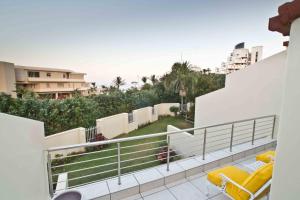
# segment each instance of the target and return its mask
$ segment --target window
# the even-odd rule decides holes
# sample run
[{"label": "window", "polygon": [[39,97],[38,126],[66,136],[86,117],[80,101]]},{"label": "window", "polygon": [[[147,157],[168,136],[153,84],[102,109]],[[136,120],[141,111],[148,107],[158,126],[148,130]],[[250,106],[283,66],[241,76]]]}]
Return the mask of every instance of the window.
[{"label": "window", "polygon": [[51,73],[47,73],[46,75],[47,77],[51,77]]},{"label": "window", "polygon": [[64,88],[64,83],[57,83],[58,87],[62,88],[63,86]]},{"label": "window", "polygon": [[29,71],[28,72],[28,77],[40,77],[40,76],[39,72]]},{"label": "window", "polygon": [[258,60],[258,52],[256,52],[255,61],[256,63]]}]

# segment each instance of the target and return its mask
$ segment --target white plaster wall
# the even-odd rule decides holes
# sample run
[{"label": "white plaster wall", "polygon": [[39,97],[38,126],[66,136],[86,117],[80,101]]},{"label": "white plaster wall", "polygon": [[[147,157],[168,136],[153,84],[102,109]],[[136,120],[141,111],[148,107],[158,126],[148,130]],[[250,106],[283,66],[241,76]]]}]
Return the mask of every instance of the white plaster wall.
[{"label": "white plaster wall", "polygon": [[205,126],[244,119],[253,118],[261,116],[275,114],[279,115],[281,102],[283,82],[283,75],[285,67],[286,57],[286,51],[274,55],[250,66],[242,70],[230,74],[226,76],[226,84],[225,88],[210,93],[196,98],[195,113],[195,127]]},{"label": "white plaster wall", "polygon": [[157,111],[158,116],[160,116],[169,115],[174,116],[174,113],[170,112],[170,107],[174,106],[178,107],[181,105],[178,103],[162,103],[160,104],[154,105],[154,107]]},{"label": "white plaster wall", "polygon": [[103,118],[99,119],[96,120],[97,127],[100,131],[106,138],[111,139],[116,137],[119,135],[130,132],[131,131],[137,129],[137,124],[135,121],[129,124],[128,121],[128,113],[122,113],[120,114],[119,114]]},{"label": "white plaster wall", "polygon": [[[45,148],[56,147],[70,145],[77,144],[86,143],[86,140],[85,129],[81,127],[79,128],[73,129],[59,133],[45,137]],[[60,151],[53,152],[53,156],[56,154],[61,154],[65,155],[69,153],[74,152],[84,151],[86,149],[82,148],[78,148],[76,149],[75,149]]]},{"label": "white plaster wall", "polygon": [[[183,158],[191,157],[190,156],[198,155],[202,154],[202,150],[203,138],[202,132],[197,132],[198,135],[193,135],[187,132],[182,133],[171,134],[170,137],[170,147],[174,150],[176,150],[177,155],[181,154]],[[182,130],[174,126],[170,125],[167,126],[167,131],[169,132],[173,131],[177,131]]]},{"label": "white plaster wall", "polygon": [[44,126],[42,122],[32,120],[0,113],[0,139],[1,143],[0,148],[0,156],[1,160],[0,171],[0,199],[7,200],[44,200],[49,199],[49,194],[47,180],[45,156],[43,142],[44,144]]},{"label": "white plaster wall", "polygon": [[146,108],[136,109],[138,110],[133,110],[133,113],[134,119],[138,125],[139,126],[153,122],[157,120],[158,119],[157,114],[157,112],[154,112],[154,116],[152,113],[152,108],[154,107],[144,107]]},{"label": "white plaster wall", "polygon": [[272,183],[270,199],[272,200],[295,199],[299,199],[300,183],[300,175],[299,171],[300,161],[299,151],[300,143],[299,125],[300,101],[300,92],[299,88],[300,82],[299,76],[300,72],[300,22],[300,18],[299,18],[293,22],[290,35],[290,39],[288,51],[285,77],[284,80],[284,89],[283,102],[280,121],[279,122],[279,132],[277,144],[276,157]]}]

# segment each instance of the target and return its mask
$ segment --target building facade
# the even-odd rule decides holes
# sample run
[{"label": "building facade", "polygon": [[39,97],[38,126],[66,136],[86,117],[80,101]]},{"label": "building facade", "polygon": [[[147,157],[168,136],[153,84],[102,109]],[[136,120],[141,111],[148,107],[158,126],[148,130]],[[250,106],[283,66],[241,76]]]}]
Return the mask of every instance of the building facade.
[{"label": "building facade", "polygon": [[263,47],[261,46],[256,46],[251,48],[251,52],[249,49],[245,48],[245,43],[240,43],[235,46],[235,47],[233,51],[230,55],[227,60],[227,62],[222,62],[221,67],[216,70],[219,73],[228,74],[235,71],[246,68],[246,67],[255,63],[261,60],[262,59]]},{"label": "building facade", "polygon": [[13,63],[0,62],[0,92],[2,92],[16,96],[16,88],[23,88],[31,91],[37,94],[41,97],[49,97],[55,99],[60,99],[72,97],[75,92],[84,96],[88,95],[90,87],[90,84],[85,81],[84,76],[87,74],[75,72],[71,70],[39,67],[31,67],[14,65]]}]

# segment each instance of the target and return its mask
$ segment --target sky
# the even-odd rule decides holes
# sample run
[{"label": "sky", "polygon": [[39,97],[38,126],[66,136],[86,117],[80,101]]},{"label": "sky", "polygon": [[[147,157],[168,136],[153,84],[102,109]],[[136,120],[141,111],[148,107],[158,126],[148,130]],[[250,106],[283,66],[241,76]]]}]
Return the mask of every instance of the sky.
[{"label": "sky", "polygon": [[286,39],[278,33],[268,31],[268,19],[276,15],[278,6],[282,4],[287,0],[152,0],[72,0],[31,1],[0,0],[0,60],[14,63],[18,65],[43,67],[64,68],[87,73],[86,79],[101,84],[109,85],[116,76],[120,76],[125,79],[127,83],[140,80],[142,76],[149,76],[153,74],[159,76],[169,71],[173,63],[183,60],[203,68],[211,68],[220,67],[221,62],[225,61],[236,43],[245,42],[248,48],[259,45],[264,46],[263,58],[284,50],[282,43]]}]

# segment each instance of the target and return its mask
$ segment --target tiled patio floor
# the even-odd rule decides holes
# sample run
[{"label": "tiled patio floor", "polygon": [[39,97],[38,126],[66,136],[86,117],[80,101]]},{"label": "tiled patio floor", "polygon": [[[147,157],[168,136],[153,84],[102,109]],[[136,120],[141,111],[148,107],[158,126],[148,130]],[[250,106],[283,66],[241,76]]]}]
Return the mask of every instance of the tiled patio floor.
[{"label": "tiled patio floor", "polygon": [[205,160],[202,159],[202,156],[197,156],[180,160],[175,162],[170,163],[170,170],[166,171],[166,165],[162,165],[137,172],[121,176],[122,184],[118,185],[118,179],[114,178],[104,181],[75,188],[84,194],[85,198],[93,200],[142,200],[161,200],[205,200],[209,199],[216,200],[225,200],[229,198],[220,193],[218,189],[213,186],[209,186],[209,195],[207,195],[207,173],[213,169],[228,165],[235,165],[241,168],[248,169],[243,165],[255,162],[255,155],[270,149],[274,149],[275,141],[268,139],[256,140],[255,146],[248,142],[235,146],[234,147],[231,153],[228,149],[223,149],[206,154]]},{"label": "tiled patio floor", "polygon": [[[213,186],[209,186],[209,194],[207,197],[207,186],[206,181],[207,177],[207,173],[214,169],[210,169],[194,176],[172,183],[160,187],[125,199],[126,200],[231,200],[224,195],[217,189]],[[235,165],[241,168],[246,169],[244,165],[251,163],[255,161],[255,155],[252,155],[245,158],[238,160],[234,162],[223,165],[223,166],[230,165]]]}]

